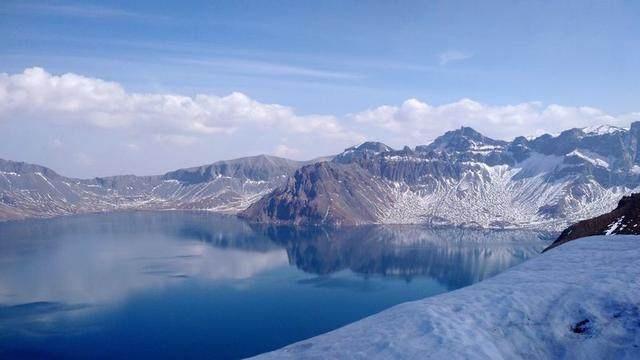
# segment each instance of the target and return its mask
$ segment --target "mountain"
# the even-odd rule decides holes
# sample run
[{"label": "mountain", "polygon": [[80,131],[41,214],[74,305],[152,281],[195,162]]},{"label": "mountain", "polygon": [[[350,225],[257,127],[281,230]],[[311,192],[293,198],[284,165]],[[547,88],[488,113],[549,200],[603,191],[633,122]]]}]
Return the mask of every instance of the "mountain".
[{"label": "mountain", "polygon": [[468,127],[447,132],[430,144],[396,150],[380,143],[367,143],[347,149],[330,161],[302,166],[287,182],[241,212],[240,216],[255,222],[305,224],[357,225],[371,223],[426,223],[434,225],[458,225],[476,227],[531,227],[557,230],[577,221],[611,210],[621,196],[640,188],[640,122],[636,122],[628,129],[606,126],[567,130],[556,136],[543,135],[533,139],[518,137],[511,141],[502,141],[489,138]]},{"label": "mountain", "polygon": [[566,130],[557,136],[543,135],[532,139],[518,137],[511,141],[491,139],[468,127],[447,132],[429,144],[397,150],[379,142],[368,142],[349,148],[334,157],[301,162],[263,155],[219,162],[199,167],[178,170],[155,176],[126,175],[88,179],[67,178],[43,166],[0,160],[0,220],[129,209],[197,209],[236,214],[252,222],[262,223],[343,225],[415,223],[493,228],[536,228],[556,231],[580,220],[610,211],[622,196],[640,190],[640,121],[626,129],[610,126]]},{"label": "mountain", "polygon": [[294,171],[306,163],[275,157],[262,155],[218,162],[204,166],[178,170],[155,176],[139,176],[129,175],[83,179],[77,179],[65,177],[46,167],[19,162],[0,160],[0,220],[52,216],[123,209],[203,209],[226,213],[234,213],[245,208],[250,204],[285,182]]},{"label": "mountain", "polygon": [[558,238],[548,247],[544,251],[551,249],[570,241],[584,237],[598,235],[640,235],[640,193],[636,193],[631,195],[623,197],[619,202],[617,207],[610,212],[590,219],[584,220],[570,226],[562,232]]}]

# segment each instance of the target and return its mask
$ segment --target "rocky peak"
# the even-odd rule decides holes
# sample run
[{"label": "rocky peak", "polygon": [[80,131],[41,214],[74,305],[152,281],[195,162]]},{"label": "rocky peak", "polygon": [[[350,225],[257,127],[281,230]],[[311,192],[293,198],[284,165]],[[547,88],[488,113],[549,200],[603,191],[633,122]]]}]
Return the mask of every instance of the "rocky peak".
[{"label": "rocky peak", "polygon": [[377,155],[381,153],[390,152],[395,150],[381,142],[368,141],[356,146],[345,149],[345,151],[334,158],[334,161],[340,163],[349,163],[353,161],[366,158]]},{"label": "rocky peak", "polygon": [[20,174],[34,174],[39,173],[45,176],[50,177],[57,177],[61,176],[54,171],[46,167],[38,165],[1,159],[0,160],[0,171],[4,172]]},{"label": "rocky peak", "polygon": [[502,150],[507,144],[507,142],[489,138],[483,135],[472,128],[468,127],[461,127],[460,129],[449,131],[434,140],[430,145],[417,147],[423,152],[436,151],[453,152],[478,151],[482,151],[486,152],[498,150]]},{"label": "rocky peak", "polygon": [[615,126],[609,125],[600,125],[596,126],[586,127],[581,129],[584,134],[588,136],[596,136],[601,135],[614,134],[620,132],[626,132],[627,130],[623,128]]},{"label": "rocky peak", "polygon": [[611,212],[589,219],[581,221],[565,229],[558,238],[547,248],[543,251],[546,251],[570,241],[584,237],[598,235],[614,235],[618,234],[627,235],[640,235],[640,193],[635,193],[628,196],[624,196],[619,202],[617,207]]},{"label": "rocky peak", "polygon": [[361,144],[357,146],[349,148],[345,151],[351,150],[360,151],[368,151],[377,153],[384,152],[392,151],[393,149],[385,144],[380,142],[369,141]]},{"label": "rocky peak", "polygon": [[177,180],[181,182],[192,184],[206,182],[219,177],[229,177],[265,181],[274,177],[290,175],[299,167],[302,165],[302,162],[266,155],[258,155],[249,157],[220,161],[207,165],[197,167],[181,169],[166,173],[161,177],[165,180]]}]

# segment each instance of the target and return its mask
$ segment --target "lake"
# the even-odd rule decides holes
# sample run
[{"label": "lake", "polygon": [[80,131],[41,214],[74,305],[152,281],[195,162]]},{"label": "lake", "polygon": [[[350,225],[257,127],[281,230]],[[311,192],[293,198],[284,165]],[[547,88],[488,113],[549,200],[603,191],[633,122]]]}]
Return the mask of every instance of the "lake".
[{"label": "lake", "polygon": [[485,279],[538,254],[550,242],[545,234],[529,231],[499,231],[417,226],[365,226],[349,228],[266,226],[250,225],[234,217],[194,212],[121,212],[113,213],[0,223],[0,357],[41,358],[239,358],[254,355],[332,330],[400,303],[451,291]]}]

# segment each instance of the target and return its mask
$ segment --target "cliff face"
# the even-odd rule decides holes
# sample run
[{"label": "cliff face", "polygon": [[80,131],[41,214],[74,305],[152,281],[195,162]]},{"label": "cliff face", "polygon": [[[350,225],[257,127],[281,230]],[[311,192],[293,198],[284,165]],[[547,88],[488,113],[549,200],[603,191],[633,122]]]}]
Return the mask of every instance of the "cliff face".
[{"label": "cliff face", "polygon": [[612,235],[616,234],[625,235],[640,235],[640,193],[636,193],[631,195],[623,197],[619,202],[617,208],[610,212],[593,218],[581,221],[565,229],[561,234],[545,251],[563,244],[570,241],[583,237],[597,235]]},{"label": "cliff face", "polygon": [[283,187],[278,188],[252,205],[239,215],[255,222],[297,224],[314,224],[355,225],[374,222],[387,204],[391,202],[387,188],[389,185],[381,179],[374,177],[364,169],[354,164],[343,164],[328,162],[322,162],[311,165],[305,166],[296,171]]}]

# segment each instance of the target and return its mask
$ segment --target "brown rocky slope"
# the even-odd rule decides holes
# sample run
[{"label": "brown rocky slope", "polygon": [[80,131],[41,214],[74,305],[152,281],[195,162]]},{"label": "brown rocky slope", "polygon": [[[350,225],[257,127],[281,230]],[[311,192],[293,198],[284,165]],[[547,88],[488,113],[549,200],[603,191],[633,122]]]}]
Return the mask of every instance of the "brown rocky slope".
[{"label": "brown rocky slope", "polygon": [[544,251],[548,250],[573,240],[584,237],[596,235],[612,235],[616,234],[627,235],[640,235],[640,193],[635,193],[628,196],[624,196],[619,202],[617,208],[610,212],[593,218],[581,221],[565,229],[555,241],[548,247]]}]

